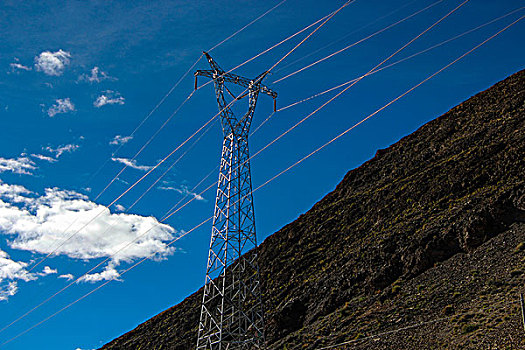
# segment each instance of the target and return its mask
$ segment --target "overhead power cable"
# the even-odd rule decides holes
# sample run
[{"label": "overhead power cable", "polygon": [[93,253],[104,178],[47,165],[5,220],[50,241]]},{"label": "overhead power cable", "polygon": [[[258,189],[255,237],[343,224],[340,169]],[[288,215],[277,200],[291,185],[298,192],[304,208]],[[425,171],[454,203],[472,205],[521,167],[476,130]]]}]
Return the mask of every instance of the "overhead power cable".
[{"label": "overhead power cable", "polygon": [[437,25],[456,11],[463,6],[470,0],[465,0],[465,1],[449,12],[408,42],[374,67],[364,75],[359,78],[354,82],[346,87],[330,99],[302,119],[272,141],[266,145],[254,154],[250,157],[253,157],[260,153],[283,137],[314,115],[320,110],[330,103],[335,99],[341,95],[365,77],[372,72],[377,69],[389,60],[407,47],[412,43]]},{"label": "overhead power cable", "polygon": [[[330,103],[350,87],[348,87],[329,100],[324,104],[315,110],[293,126],[269,143],[249,158],[247,161],[251,160],[252,158],[256,156],[295,128]],[[387,58],[377,65],[370,71],[367,74],[376,69],[386,62],[395,55],[405,48],[415,40],[439,23],[461,7],[470,0],[466,0],[466,1],[448,13],[421,33],[404,45],[399,49]],[[215,182],[208,187],[202,192],[199,195],[213,187],[217,183]],[[181,207],[177,209],[177,212],[195,199],[195,197]],[[171,212],[170,216],[175,213],[176,212]],[[298,46],[291,50],[295,50]],[[276,66],[275,64],[272,68]],[[363,77],[367,75],[365,74]],[[256,129],[254,132],[258,130]]]},{"label": "overhead power cable", "polygon": [[357,41],[318,60],[287,75],[272,82],[273,85],[284,80],[316,65],[349,49],[367,40],[372,38],[377,35],[404,22],[409,19],[433,7],[442,2],[442,0],[433,3],[420,10],[417,11],[406,17],[375,32]]},{"label": "overhead power cable", "polygon": [[[363,123],[420,86],[474,51],[503,32],[523,19],[525,16],[521,17],[497,32],[446,65],[397,97],[343,132],[290,166],[257,187],[253,192],[255,192],[304,161],[349,132],[359,125]],[[113,280],[108,280],[81,297],[70,303],[31,327],[26,329],[12,338],[1,344],[2,346],[11,342],[52,318],[98,290]],[[200,227],[213,218],[213,215],[190,230],[170,241],[166,246],[170,246],[177,241]],[[149,256],[144,258],[120,273],[120,277],[142,263],[147,260],[154,257],[157,253],[154,253]]]},{"label": "overhead power cable", "polygon": [[208,53],[212,51],[216,48],[235,36],[250,26],[265,16],[280,6],[285,2],[288,0],[282,0],[277,4],[247,24],[243,27],[220,42],[208,50]]},{"label": "overhead power cable", "polygon": [[[414,3],[419,0],[413,0],[397,8],[389,13],[379,17],[363,26],[362,26],[357,29],[353,30],[336,40],[331,42],[328,44],[305,55],[304,55],[297,59],[275,70],[274,75],[297,63],[333,45],[342,41],[353,34],[362,30],[369,27],[385,18],[386,18],[398,12],[408,6]],[[439,0],[441,2],[445,0]]]},{"label": "overhead power cable", "polygon": [[[317,109],[312,113],[288,130],[275,139],[260,150],[255,154],[251,156],[249,160],[256,156],[263,151],[272,144],[284,136],[293,129],[308,118],[332,101],[338,96],[331,99],[326,103]],[[461,7],[463,5],[460,5],[446,15],[424,31],[416,37],[416,39],[431,28],[441,21],[449,15]],[[414,41],[415,39],[413,39],[406,44],[392,55],[374,68],[378,67],[392,57],[403,49],[407,47],[410,43]],[[198,195],[202,195],[202,193],[213,187],[217,183],[214,183]],[[195,197],[188,202],[176,211],[181,209],[195,199]],[[255,133],[258,129],[253,132]],[[173,214],[174,212],[170,213]]]},{"label": "overhead power cable", "polygon": [[[168,92],[157,104],[139,124],[129,136],[133,136],[147,120],[165,101],[182,81],[195,67],[203,56],[201,53],[198,58]],[[280,6],[288,0],[283,0],[238,30],[209,49],[208,52],[212,51],[237,35],[253,24],[255,23]],[[192,92],[172,114],[147,142],[136,153],[131,160],[135,160],[141,153],[174,116],[187,101],[192,97],[194,92]],[[127,163],[102,191],[96,196],[95,200],[97,200],[118,177],[128,166]],[[125,144],[121,144],[113,153],[112,156],[118,152]],[[110,156],[96,173],[98,173],[111,158]]]},{"label": "overhead power cable", "polygon": [[[416,2],[418,0],[413,0],[399,7],[389,13],[377,18],[363,26],[351,31],[338,39],[331,42],[305,55],[304,55],[297,59],[281,67],[273,72],[276,74],[297,63],[306,59],[307,58],[312,56],[319,52],[340,42],[347,38],[353,34],[362,30],[369,27],[385,18],[386,18],[398,12],[408,6]],[[441,2],[445,0],[440,0],[437,2]]]},{"label": "overhead power cable", "polygon": [[[180,148],[209,124],[224,110],[228,108],[240,98],[247,90],[242,92],[236,97],[226,106],[222,109],[213,117],[203,125],[181,144],[160,161],[138,180],[106,207],[108,208],[114,204],[148,175],[175,153]],[[299,47],[318,30],[324,26],[332,17],[349,4],[356,0],[349,0],[330,15],[304,39],[300,43],[296,45],[271,67],[266,71],[269,72],[279,64],[284,59]],[[61,242],[58,247],[38,262],[37,265],[42,263],[46,259],[57,251],[62,246],[70,240],[73,236],[77,234],[95,220],[95,219],[104,212],[102,210],[78,230]],[[43,302],[27,312],[23,315],[0,330],[0,333],[47,302],[77,281],[87,273],[82,276],[47,299]],[[177,210],[169,214],[166,218],[167,219],[179,210]],[[103,262],[108,261],[110,258],[106,258]],[[126,247],[135,241],[138,237],[133,242],[129,243]],[[101,265],[99,263],[95,268]]]},{"label": "overhead power cable", "polygon": [[[222,111],[222,110],[209,120],[195,132],[172,151],[166,158],[162,160],[149,171],[126,190],[106,207],[109,208],[152,172],[174,153],[177,151],[217,117]],[[355,0],[349,0],[337,10],[325,16],[283,40],[234,68],[231,71],[243,65],[278,46],[322,21],[325,21],[318,27],[320,28],[340,10]],[[101,212],[84,225],[78,230],[66,238],[59,246],[52,250],[35,264],[27,271],[31,272],[35,268],[46,260],[75,235],[88,225],[104,212],[102,210]],[[121,170],[110,182],[100,194],[96,197],[98,198],[118,177],[127,167],[129,165],[125,165]],[[168,119],[169,121],[182,106],[193,95],[195,91],[190,94]],[[161,127],[147,143],[148,145],[152,140],[167,123],[166,121]],[[77,219],[76,219],[61,233],[64,234],[76,223]],[[295,46],[289,53],[293,52],[298,46]],[[140,154],[138,153],[131,159],[133,160]],[[144,146],[138,151],[141,152],[146,147]],[[205,84],[196,89],[198,90],[207,84]],[[230,104],[224,108],[229,108],[231,104]],[[235,99],[231,102],[233,103],[238,99]],[[242,96],[242,92],[238,97]]]},{"label": "overhead power cable", "polygon": [[[432,46],[387,65],[373,71],[363,76],[362,77],[370,76],[383,70],[389,68],[425,53],[471,33],[503,19],[513,14],[523,10],[525,7],[520,7],[499,17],[489,21],[483,24],[450,38]],[[307,101],[321,96],[327,93],[338,89],[356,81],[361,77],[357,78],[353,79],[337,85],[333,87],[300,100],[292,103],[280,108],[275,112],[270,115],[263,123],[267,122],[270,117],[274,114],[290,108]]]}]

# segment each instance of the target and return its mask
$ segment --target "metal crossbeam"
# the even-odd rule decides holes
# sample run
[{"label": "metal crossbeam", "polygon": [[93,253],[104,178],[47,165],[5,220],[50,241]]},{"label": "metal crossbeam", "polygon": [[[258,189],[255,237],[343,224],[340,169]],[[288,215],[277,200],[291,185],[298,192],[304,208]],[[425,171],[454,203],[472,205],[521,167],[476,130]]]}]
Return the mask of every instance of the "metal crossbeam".
[{"label": "metal crossbeam", "polygon": [[[264,323],[256,248],[257,246],[249,156],[248,136],[259,93],[271,96],[275,100],[278,94],[261,83],[268,72],[263,73],[254,79],[250,79],[226,72],[205,52],[211,70],[197,70],[195,74],[197,87],[197,76],[203,76],[213,79],[220,115],[224,139],[223,141],[217,192],[201,312],[197,345],[198,350],[265,349]],[[225,83],[240,85],[249,97],[248,110],[241,118],[236,117],[229,107],[224,94],[225,90],[231,94]],[[245,253],[253,249],[249,255]],[[245,96],[233,97],[239,99]]]}]

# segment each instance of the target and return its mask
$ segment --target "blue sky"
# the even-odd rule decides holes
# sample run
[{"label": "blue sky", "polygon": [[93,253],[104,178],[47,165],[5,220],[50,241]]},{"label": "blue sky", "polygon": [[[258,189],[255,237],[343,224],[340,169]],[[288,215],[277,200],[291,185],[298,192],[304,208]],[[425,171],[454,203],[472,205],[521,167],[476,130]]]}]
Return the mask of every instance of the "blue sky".
[{"label": "blue sky", "polygon": [[[125,211],[186,148],[182,149],[111,207],[111,213],[103,208],[217,112],[212,85],[199,89],[133,163],[129,161],[193,89],[193,78],[190,74],[133,136],[128,136],[201,54],[273,6],[279,1],[99,1],[3,1],[0,13],[0,115],[3,123],[0,134],[0,330],[79,276],[144,231],[154,226],[150,234],[26,317],[0,333],[0,345],[106,281],[117,279],[67,310],[6,345],[1,349],[94,349],[180,301],[203,284],[211,223],[205,224],[168,248],[165,243],[209,217],[213,213],[214,188],[167,220],[166,225],[156,225],[168,209],[186,194],[219,163],[221,132],[217,122],[137,205]],[[335,187],[347,171],[370,159],[378,149],[384,148],[483,89],[524,67],[523,22],[518,23],[479,49],[325,149],[254,194],[259,242],[294,219]],[[277,93],[280,108],[363,74],[463,1],[446,0],[344,52],[276,84],[271,82],[435,3],[429,0],[357,0],[337,15],[276,68],[266,81]],[[252,179],[255,187],[377,109],[469,49],[523,15],[523,9],[460,38],[366,78],[252,160]],[[230,69],[341,6],[342,1],[288,0],[269,14],[211,52],[222,68]],[[396,56],[390,63],[411,55],[522,7],[521,0],[472,0]],[[336,91],[275,114],[249,142],[253,154],[332,96]],[[305,33],[240,68],[236,73],[252,78],[270,67],[304,37]],[[256,127],[272,112],[272,98],[261,95],[253,122]],[[155,260],[147,261],[120,278],[119,273],[152,252],[159,252]],[[124,163],[131,164],[98,199],[97,195],[119,171]],[[40,259],[56,249],[56,254],[31,270]],[[83,225],[87,226],[65,244],[64,239]],[[200,189],[216,181],[216,171]],[[201,60],[194,69],[208,69],[206,62]],[[246,107],[243,99],[236,108]],[[86,225],[99,212],[99,218]]]}]

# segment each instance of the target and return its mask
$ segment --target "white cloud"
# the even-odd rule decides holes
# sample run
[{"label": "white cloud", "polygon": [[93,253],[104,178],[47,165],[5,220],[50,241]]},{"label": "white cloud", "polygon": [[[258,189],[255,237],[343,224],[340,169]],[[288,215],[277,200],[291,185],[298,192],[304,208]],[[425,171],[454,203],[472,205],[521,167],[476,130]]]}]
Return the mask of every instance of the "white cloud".
[{"label": "white cloud", "polygon": [[52,163],[56,162],[58,161],[54,158],[47,156],[39,154],[31,154],[31,156],[37,159],[45,161]]},{"label": "white cloud", "polygon": [[19,59],[15,57],[14,60],[16,61],[10,64],[11,70],[12,72],[24,70],[24,71],[28,71],[32,70],[32,68],[27,66],[22,65],[24,64],[19,63]]},{"label": "white cloud", "polygon": [[55,155],[55,158],[59,158],[62,154],[67,153],[71,153],[79,148],[81,146],[74,144],[67,144],[57,147],[58,148],[53,148],[49,146],[45,148],[47,151]]},{"label": "white cloud", "polygon": [[21,156],[17,158],[6,158],[0,157],[0,173],[8,171],[18,174],[23,174],[30,175],[32,170],[36,169],[35,164],[32,160],[25,156]]},{"label": "white cloud", "polygon": [[125,103],[125,99],[120,94],[120,93],[112,91],[113,90],[107,90],[94,101],[93,104],[96,108],[99,108],[105,105],[110,105],[115,104],[124,105]]},{"label": "white cloud", "polygon": [[28,264],[24,262],[18,262],[10,259],[8,254],[4,251],[0,249],[0,301],[4,301],[17,293],[18,289],[17,281],[20,280],[28,282],[36,279],[35,275],[29,273],[26,269]]},{"label": "white cloud", "polygon": [[55,100],[55,104],[50,107],[47,112],[47,113],[50,117],[54,117],[57,114],[61,114],[75,111],[75,105],[71,102],[70,98],[66,98],[64,99],[57,99]]},{"label": "white cloud", "polygon": [[138,165],[136,161],[137,160],[134,160],[126,158],[114,158],[113,156],[112,161],[121,163],[131,168],[143,171],[148,171],[152,169],[153,167],[154,166]]},{"label": "white cloud", "polygon": [[40,275],[44,275],[57,274],[58,273],[57,269],[53,269],[48,266],[45,266],[41,273],[40,274]]},{"label": "white cloud", "polygon": [[84,282],[95,283],[100,281],[113,280],[119,280],[120,274],[115,268],[115,266],[111,263],[109,263],[102,272],[98,273],[88,274],[84,276],[83,276],[77,281],[80,282]]},{"label": "white cloud", "polygon": [[117,135],[108,143],[111,145],[121,145],[125,144],[133,139],[133,136],[127,136]]},{"label": "white cloud", "polygon": [[24,187],[19,185],[14,185],[3,183],[0,179],[0,198],[6,199],[10,202],[15,203],[26,203],[32,199],[28,196],[33,193]]},{"label": "white cloud", "polygon": [[159,186],[158,189],[163,190],[170,191],[174,191],[179,193],[183,195],[188,195],[193,197],[197,200],[202,201],[206,201],[206,199],[199,194],[195,192],[190,191],[187,186],[183,185],[179,187],[179,188],[171,186]]},{"label": "white cloud", "polygon": [[55,52],[45,51],[41,53],[35,57],[35,68],[39,71],[41,71],[48,75],[53,76],[58,76],[62,75],[65,68],[70,62],[71,54],[68,52],[61,50]]},{"label": "white cloud", "polygon": [[0,281],[7,279],[13,280],[16,279],[20,279],[26,281],[34,280],[36,278],[25,269],[28,264],[24,262],[17,262],[10,259],[8,254],[4,251],[0,249]]},{"label": "white cloud", "polygon": [[85,81],[91,83],[98,83],[104,80],[117,80],[116,78],[109,76],[106,72],[102,71],[101,71],[99,67],[95,66],[95,67],[91,69],[90,74],[83,74],[79,76],[79,81]]},{"label": "white cloud", "polygon": [[115,208],[117,211],[121,211],[121,212],[126,210],[126,209],[123,205],[117,204],[116,203]]},{"label": "white cloud", "polygon": [[12,282],[1,283],[0,281],[0,301],[4,301],[9,299],[8,298],[16,294],[18,290],[17,282],[15,281],[10,281]]},{"label": "white cloud", "polygon": [[[121,262],[129,262],[156,254],[161,260],[174,252],[175,248],[167,246],[166,242],[174,238],[175,231],[171,226],[159,223],[157,219],[133,214],[113,213],[106,207],[90,201],[86,196],[73,191],[62,190],[55,188],[47,188],[44,195],[38,196],[33,193],[25,201],[21,201],[16,205],[8,201],[9,195],[2,196],[0,200],[0,232],[13,237],[7,242],[10,248],[30,251],[34,253],[64,255],[71,258],[84,260],[108,257],[134,240],[128,247],[111,258],[107,270],[83,279],[88,282],[104,278],[117,277],[116,268]],[[21,196],[29,191],[13,187],[14,194]],[[148,233],[139,238],[147,231]]]},{"label": "white cloud", "polygon": [[67,281],[74,279],[74,276],[73,275],[69,273],[70,274],[66,274],[60,275],[56,278],[64,279],[69,280]]}]

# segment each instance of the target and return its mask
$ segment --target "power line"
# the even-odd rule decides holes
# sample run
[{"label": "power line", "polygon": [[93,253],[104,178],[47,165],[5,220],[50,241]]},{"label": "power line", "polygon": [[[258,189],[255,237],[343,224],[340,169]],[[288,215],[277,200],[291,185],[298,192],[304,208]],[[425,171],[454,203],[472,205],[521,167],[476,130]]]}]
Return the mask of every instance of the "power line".
[{"label": "power line", "polygon": [[302,119],[287,130],[265,146],[252,156],[253,157],[266,149],[300,125],[326,106],[353,86],[358,82],[385,63],[412,43],[427,32],[464,5],[471,0],[465,0],[465,1],[427,28],[415,37],[406,43],[392,54],[378,64],[364,75],[359,78],[354,82],[346,87],[330,99]]},{"label": "power line", "polygon": [[[331,103],[335,98],[339,96],[342,92],[335,96],[313,112],[279,136],[256,153],[249,158],[248,161],[263,151],[272,144],[284,136],[296,127],[321,109],[329,103]],[[382,64],[406,47],[412,42],[437,24],[441,22],[442,20],[461,7],[461,6],[469,0],[467,0],[462,4],[451,11],[420,34],[406,44],[400,49],[398,50],[388,58],[383,61],[373,69],[376,69]],[[189,201],[175,211],[169,214],[169,216],[180,210],[193,201],[195,197]],[[208,190],[214,186],[218,182],[215,182],[198,194],[201,195]],[[269,118],[268,118],[261,124],[264,124]],[[259,129],[257,128],[252,134],[256,132]]]},{"label": "power line", "polygon": [[[512,11],[504,15],[483,24],[456,36],[455,36],[414,54],[397,61],[393,63],[375,70],[368,74],[363,75],[360,77],[365,77],[376,73],[419,55],[444,44],[457,39],[472,32],[488,25],[504,18],[521,10],[525,7],[523,7]],[[360,78],[356,78],[336,86],[329,89],[288,105],[277,110],[277,112],[287,109],[311,99],[320,96],[336,89],[347,85],[358,80]],[[275,115],[276,112],[272,112],[251,134],[252,137],[264,124],[268,122],[271,117]],[[212,188],[218,182],[215,182],[205,189],[196,195],[201,196],[206,192]],[[194,191],[211,175],[209,174],[199,182],[191,191]],[[177,209],[177,211],[181,210],[195,199],[195,197],[181,207]],[[172,207],[172,209],[177,208],[181,201],[180,201]],[[212,172],[218,168],[216,167]]]},{"label": "power line", "polygon": [[[152,172],[174,153],[177,151],[217,117],[222,111],[220,111],[195,132],[158,163],[143,176],[127,189],[106,207],[109,208]],[[234,70],[287,41],[323,20],[324,21],[314,32],[321,27],[327,22],[327,18],[332,18],[340,9],[345,7],[351,2],[356,0],[348,0],[342,7],[326,16],[325,16],[276,44],[232,69],[230,71]],[[28,270],[30,272],[39,265],[46,260],[68,241],[79,232],[86,227],[105,211],[101,211],[86,224],[71,235],[67,237],[65,241],[61,242],[58,247],[52,250]],[[110,186],[127,167],[129,165],[125,165],[121,170],[110,182],[96,198],[99,198],[102,193]],[[168,119],[168,122],[193,95],[195,91],[190,94]],[[167,120],[156,133],[148,140],[147,144],[140,149],[140,153],[153,139],[167,123]],[[61,233],[64,234],[76,223],[77,219],[76,219]],[[227,108],[237,100],[244,92],[243,92],[226,107]],[[190,71],[197,64],[198,60],[191,66]],[[295,46],[288,54],[294,51],[299,46]],[[197,88],[197,90],[208,84],[207,83]],[[138,153],[131,159],[134,160],[138,154]],[[274,68],[277,64],[275,64],[269,71]],[[305,38],[302,42],[306,40]]]},{"label": "power line", "polygon": [[[404,5],[399,7],[387,14],[377,18],[365,25],[346,34],[342,37],[312,52],[301,57],[296,60],[289,63],[274,71],[276,73],[280,72],[293,65],[333,45],[342,41],[353,34],[362,30],[378,22],[383,19],[388,17],[408,6],[414,3],[419,0],[412,0]],[[439,0],[440,3],[444,0]]]},{"label": "power line", "polygon": [[[228,108],[240,98],[247,90],[244,90],[227,105],[213,117],[209,120],[181,144],[165,157],[156,165],[107,206],[108,208],[115,203],[166,160],[192,138],[215,119],[223,110]],[[41,303],[0,330],[1,332],[20,320],[59,294],[88,273],[92,271],[103,263],[107,261],[117,253],[124,249],[122,248],[77,279],[69,284]],[[355,0],[349,0],[334,12],[303,40],[295,46],[267,71],[268,73],[279,64],[285,58],[293,52],[318,30],[324,26],[330,19],[342,9]],[[55,249],[37,263],[32,269],[45,260],[54,253],[69,240],[96,219],[100,215],[105,211],[101,211],[78,230],[71,235],[65,240],[58,245]],[[125,248],[150,231],[153,227],[135,239],[123,248]],[[166,216],[163,221],[171,216],[188,204],[188,203],[182,206],[182,207]]]},{"label": "power line", "polygon": [[[260,150],[250,158],[250,159],[254,157],[265,149],[274,142],[283,136],[288,132],[292,130],[295,126],[286,131],[286,132],[282,134],[276,139],[267,145],[267,146]],[[181,207],[176,210],[176,211],[171,213],[169,216],[170,216],[184,207],[196,198],[194,197],[193,199],[186,203]],[[216,182],[215,182],[199,194],[200,195],[208,190],[216,184]],[[444,17],[445,18],[454,11],[458,9],[460,7],[458,7],[452,11]],[[327,104],[325,104],[319,108],[315,111],[313,112],[315,113],[319,110]],[[270,118],[268,118],[261,124],[263,124]],[[257,128],[252,134],[252,135],[259,129]],[[334,100],[332,99],[327,102],[328,103],[329,103]],[[443,18],[442,19],[435,23],[439,23]],[[399,49],[396,53],[401,51]],[[407,46],[406,44],[403,48]],[[382,62],[386,62],[386,60]],[[273,115],[273,113],[269,116]],[[426,32],[425,30],[423,33]],[[393,57],[393,54],[392,56],[389,57]],[[433,26],[429,27],[430,28]],[[380,65],[376,66],[377,67]],[[312,115],[311,113],[310,116]]]},{"label": "power line", "polygon": [[424,8],[408,16],[373,33],[357,41],[318,60],[287,75],[272,82],[272,84],[275,84],[290,77],[295,75],[324,61],[357,45],[389,29],[394,27],[415,16],[433,7],[442,2],[442,0],[439,0]]},{"label": "power line", "polygon": [[[523,15],[522,17],[482,42],[439,70],[428,77],[379,109],[326,143],[279,173],[257,187],[253,192],[257,191],[302,162],[347,133],[370,118],[389,106],[393,103],[409,93],[444,70],[450,66],[475,50],[479,47],[516,23],[524,17]],[[2,346],[14,340],[53,317],[77,303],[112,281],[113,280],[109,280],[87,293],[46,318],[3,343]],[[214,217],[210,217],[182,235],[176,238],[166,245],[169,246],[201,226],[212,219]],[[156,251],[155,253],[139,261],[119,274],[121,276],[140,264],[156,255]],[[169,215],[165,218],[168,219]]]},{"label": "power line", "polygon": [[457,58],[436,72],[394,99],[379,109],[372,113],[341,133],[310,153],[267,181],[268,182],[272,181],[283,174],[312,156],[324,148],[329,145],[377,114],[420,86],[463,58],[483,45],[524,18],[525,16],[521,16],[520,18],[505,27],[499,31]]},{"label": "power line", "polygon": [[[360,76],[363,77],[369,76],[391,67],[415,57],[441,46],[445,44],[458,39],[475,31],[487,26],[511,15],[524,9],[525,7],[521,7],[514,10],[503,15],[462,33],[439,43],[431,46],[425,49],[387,65],[373,71],[366,75]],[[287,109],[312,99],[323,95],[327,93],[347,85],[356,81],[360,78],[359,77],[340,84],[333,87],[300,100],[287,105],[276,110],[276,112],[280,112]]]},{"label": "power line", "polygon": [[[263,187],[270,182],[299,164],[350,131],[392,104],[421,85],[435,76],[455,63],[498,35],[523,19],[525,16],[521,17],[482,42],[453,61],[427,78],[384,106],[368,116],[342,133],[293,164],[289,167],[276,175],[262,184],[253,191],[255,191]],[[81,300],[111,281],[111,279],[89,293],[47,318],[31,328],[31,329],[35,327]],[[168,246],[200,226],[211,219],[211,217],[183,235],[178,237],[169,243]],[[123,272],[121,275],[127,272],[136,266],[154,255],[145,258]],[[30,330],[29,329],[1,345],[6,344],[11,341]],[[163,219],[163,221],[167,219],[176,212],[174,212]]]},{"label": "power line", "polygon": [[[159,101],[154,107],[146,116],[137,126],[132,132],[129,136],[133,136],[142,126],[149,118],[165,101],[184,79],[194,68],[203,56],[201,53],[198,58],[190,67],[172,87],[168,91]],[[232,34],[218,43],[208,50],[208,53],[212,51],[223,44],[231,39],[267,15],[287,1],[288,0],[283,0],[259,16]],[[102,165],[90,178],[87,183],[89,183],[104,167],[111,159],[110,156]],[[117,149],[113,152],[112,156],[117,153],[125,144],[120,144]]]},{"label": "power line", "polygon": [[[525,16],[523,16],[518,19],[483,41],[428,77],[382,107],[374,112],[326,143],[298,161],[260,185],[252,192],[254,192],[260,189],[266,185],[302,162],[346,134],[357,126],[361,124],[417,88],[443,71],[477,49],[503,32],[523,19]],[[88,293],[77,299],[38,323],[20,333],[2,344],[0,345],[4,345],[12,341],[65,310],[85,298],[112,281],[113,280],[108,280]],[[177,237],[166,245],[169,246],[190,233],[212,219],[212,217],[210,217],[182,235]],[[144,258],[119,274],[121,276],[142,263],[156,255],[158,253],[154,253],[151,255]],[[164,219],[168,219],[173,213],[168,216]]]},{"label": "power line", "polygon": [[276,5],[265,12],[234,33],[208,50],[207,52],[211,52],[212,51],[219,46],[230,39],[238,34],[248,27],[262,18],[280,6],[285,2],[288,0],[283,0],[277,4]]}]

